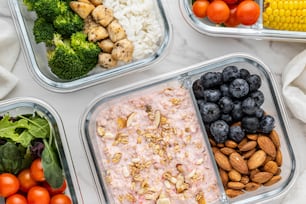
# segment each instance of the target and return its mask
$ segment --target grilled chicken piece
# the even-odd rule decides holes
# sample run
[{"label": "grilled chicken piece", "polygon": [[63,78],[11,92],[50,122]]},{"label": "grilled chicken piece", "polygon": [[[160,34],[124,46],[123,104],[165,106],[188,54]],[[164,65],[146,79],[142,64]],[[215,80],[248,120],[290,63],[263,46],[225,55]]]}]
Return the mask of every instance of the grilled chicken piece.
[{"label": "grilled chicken piece", "polygon": [[92,4],[89,0],[77,0],[78,2],[82,2]]},{"label": "grilled chicken piece", "polygon": [[129,40],[125,38],[125,39],[120,40],[116,42],[112,51],[112,57],[115,59],[119,61],[130,62],[132,60],[134,48],[133,43]]},{"label": "grilled chicken piece", "polygon": [[93,19],[98,23],[105,27],[114,19],[113,12],[112,10],[107,8],[103,5],[100,5],[96,7],[92,12]]},{"label": "grilled chicken piece", "polygon": [[121,25],[117,20],[113,20],[107,27],[107,30],[109,34],[109,38],[114,42],[118,42],[116,41],[126,38],[126,34],[124,29]]},{"label": "grilled chicken piece", "polygon": [[107,31],[104,27],[100,26],[98,27],[94,27],[90,29],[87,35],[88,35],[88,40],[94,42],[95,42],[105,39],[109,37],[109,35]]},{"label": "grilled chicken piece", "polygon": [[71,9],[75,12],[83,19],[87,18],[87,16],[89,16],[91,12],[95,9],[95,6],[93,4],[79,1],[71,1],[69,4]]},{"label": "grilled chicken piece", "polygon": [[101,5],[103,4],[103,0],[89,0],[92,4],[96,6]]},{"label": "grilled chicken piece", "polygon": [[113,58],[111,54],[107,53],[102,53],[102,51],[99,55],[98,59],[98,63],[101,67],[108,68],[112,68],[116,66],[117,65],[117,61]]},{"label": "grilled chicken piece", "polygon": [[98,41],[98,45],[102,50],[103,52],[107,53],[111,53],[114,46],[114,44],[110,39],[107,39],[103,40],[99,42]]}]

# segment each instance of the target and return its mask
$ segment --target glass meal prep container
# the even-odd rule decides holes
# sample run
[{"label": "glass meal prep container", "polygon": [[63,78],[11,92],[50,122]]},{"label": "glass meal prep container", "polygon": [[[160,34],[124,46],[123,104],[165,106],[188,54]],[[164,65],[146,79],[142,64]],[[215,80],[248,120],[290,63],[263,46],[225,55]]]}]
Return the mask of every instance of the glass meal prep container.
[{"label": "glass meal prep container", "polygon": [[[60,118],[57,112],[49,105],[45,102],[35,98],[27,97],[22,97],[12,99],[4,100],[0,102],[0,115],[3,116],[7,114],[12,117],[23,115],[31,115],[36,114],[48,121],[51,127],[55,134],[54,138],[56,147],[59,157],[60,161],[66,181],[67,185],[65,192],[71,199],[74,204],[80,203],[84,203],[83,200],[74,166],[71,155],[69,147],[62,123]],[[1,197],[0,202],[1,203]]]},{"label": "glass meal prep container", "polygon": [[[267,66],[257,59],[243,53],[236,53],[196,64],[174,72],[142,81],[105,93],[93,100],[86,109],[80,123],[81,137],[102,203],[129,203],[135,201],[139,203],[146,201],[150,203],[161,202],[170,203],[203,203],[204,199],[208,203],[262,203],[274,201],[279,201],[288,191],[294,183],[297,175],[297,162],[291,144],[287,118],[282,101],[278,92],[272,75]],[[218,72],[228,66],[235,66],[246,69],[251,73],[259,75],[263,81],[260,88],[266,97],[262,108],[275,118],[275,129],[279,136],[283,162],[277,175],[282,179],[270,186],[263,186],[253,191],[247,191],[236,197],[227,196],[226,189],[222,186],[223,181],[219,175],[219,168],[214,156],[215,147],[210,146],[210,138],[205,130],[193,91],[193,85],[205,72]]]},{"label": "glass meal prep container", "polygon": [[[271,29],[264,26],[264,21],[263,12],[265,11],[264,6],[265,0],[256,0],[260,7],[260,15],[256,23],[250,26],[246,26],[240,25],[236,27],[226,27],[219,25],[214,24],[210,22],[207,18],[202,19],[197,17],[193,14],[192,7],[192,0],[180,0],[179,2],[182,15],[188,24],[194,29],[202,34],[212,36],[227,37],[255,39],[259,40],[264,39],[282,41],[305,42],[306,33],[302,31],[295,31],[283,30]],[[276,15],[274,18],[280,17],[285,17],[285,14],[281,15],[279,11],[276,11],[274,15]],[[299,19],[302,23],[303,17],[300,15]],[[290,19],[288,16],[288,23],[290,26]],[[294,5],[292,8],[297,9]],[[301,11],[302,16],[302,10],[304,11],[304,7]],[[277,16],[277,12],[280,16]],[[296,16],[298,19],[298,14]]]},{"label": "glass meal prep container", "polygon": [[78,79],[72,80],[63,80],[52,73],[48,65],[46,48],[43,43],[36,44],[32,30],[36,16],[35,12],[29,12],[23,2],[23,0],[8,0],[13,19],[22,44],[29,71],[37,82],[43,87],[52,91],[59,92],[71,92],[110,80],[113,78],[134,72],[148,69],[150,65],[159,61],[166,55],[167,49],[170,45],[172,30],[168,20],[167,14],[165,13],[164,6],[161,0],[153,1],[154,12],[156,16],[157,23],[160,28],[160,37],[156,45],[153,53],[149,53],[140,57],[135,58],[130,62],[124,64],[120,64],[116,67],[109,69],[102,68],[98,65],[86,75]]}]

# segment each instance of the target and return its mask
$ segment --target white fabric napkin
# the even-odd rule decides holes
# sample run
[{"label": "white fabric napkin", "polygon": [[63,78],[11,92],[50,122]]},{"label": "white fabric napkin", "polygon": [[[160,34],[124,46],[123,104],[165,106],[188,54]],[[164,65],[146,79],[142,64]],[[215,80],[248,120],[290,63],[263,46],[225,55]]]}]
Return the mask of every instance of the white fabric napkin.
[{"label": "white fabric napkin", "polygon": [[282,92],[286,102],[293,115],[300,120],[306,123],[306,50],[305,50],[296,56],[288,63],[283,72],[282,78],[283,84]]},{"label": "white fabric napkin", "polygon": [[15,64],[18,57],[20,51],[20,47],[17,34],[14,26],[13,21],[10,15],[10,11],[8,6],[8,2],[5,0],[0,0],[0,26],[1,30],[0,35],[0,99],[2,99],[15,87],[18,82],[18,78],[13,74],[11,72]]}]

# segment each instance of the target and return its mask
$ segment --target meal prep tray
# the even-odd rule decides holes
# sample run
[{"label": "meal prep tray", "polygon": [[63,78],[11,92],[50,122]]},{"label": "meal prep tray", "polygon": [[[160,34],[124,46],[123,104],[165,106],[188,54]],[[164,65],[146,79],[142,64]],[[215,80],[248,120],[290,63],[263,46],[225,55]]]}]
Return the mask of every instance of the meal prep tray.
[{"label": "meal prep tray", "polygon": [[[215,187],[208,190],[203,187],[204,195],[208,195],[214,189],[217,193],[216,198],[209,201],[216,203],[266,203],[277,202],[285,195],[295,182],[297,175],[297,163],[291,143],[291,137],[288,125],[287,118],[282,100],[279,94],[273,77],[268,67],[258,59],[245,54],[237,53],[214,59],[188,67],[184,69],[153,78],[149,80],[145,80],[105,93],[93,100],[86,109],[80,123],[80,133],[96,185],[102,203],[112,203],[117,199],[133,199],[133,196],[139,196],[136,191],[130,191],[132,195],[117,197],[130,189],[130,183],[126,182],[123,190],[116,193],[116,188],[111,185],[113,181],[123,175],[130,177],[128,165],[143,159],[154,160],[147,152],[148,150],[137,150],[138,146],[135,143],[135,133],[132,125],[139,127],[139,135],[145,129],[141,123],[147,120],[141,117],[144,113],[138,110],[144,108],[149,115],[154,113],[151,119],[156,123],[156,118],[160,117],[160,121],[167,121],[167,117],[173,119],[173,124],[179,124],[176,132],[188,132],[191,128],[195,132],[200,131],[206,155],[199,158],[195,156],[194,161],[181,159],[181,162],[193,169],[194,162],[202,158],[207,162],[208,171],[213,170],[209,177],[214,178]],[[278,133],[280,139],[283,162],[280,174],[282,178],[275,185],[261,187],[254,191],[250,191],[234,198],[227,197],[219,176],[218,170],[204,125],[201,121],[201,115],[198,110],[192,88],[193,83],[205,73],[210,72],[217,72],[231,65],[246,69],[253,74],[258,74],[262,80],[261,89],[265,96],[263,109],[275,118],[275,129]],[[174,115],[178,112],[184,115],[183,108],[179,110],[172,106],[179,105],[181,101],[190,108],[188,118],[195,123],[193,127],[183,130],[185,123],[181,121],[176,121]],[[171,103],[166,103],[157,93],[165,93],[170,97],[176,94],[181,97],[176,100],[169,99]],[[165,184],[155,184],[162,189],[168,188],[173,189],[165,180]],[[188,200],[189,203],[195,203],[202,199],[201,195],[197,194],[197,199]],[[130,151],[137,151],[132,154],[141,157],[132,159],[128,157]],[[121,168],[127,171],[117,171],[116,167],[117,161]],[[130,130],[129,134],[121,135],[120,131]],[[164,107],[171,109],[172,113],[165,113]],[[182,97],[181,90],[185,90],[186,98]],[[168,177],[164,175],[159,179],[163,181]],[[160,169],[164,167],[156,167],[156,175]],[[177,143],[184,139],[178,136]],[[159,197],[148,197],[155,201]],[[168,199],[166,195],[158,196],[162,197]],[[129,102],[134,108],[128,106]],[[155,176],[149,174],[148,178]],[[191,156],[194,151],[189,151]],[[168,148],[173,147],[171,143]],[[140,196],[136,199],[144,198]],[[190,122],[187,118],[186,123]],[[155,141],[150,139],[146,141]],[[174,192],[170,190],[168,193]]]},{"label": "meal prep tray", "polygon": [[58,153],[64,174],[67,183],[67,187],[64,194],[68,194],[74,204],[78,204],[84,203],[83,200],[75,169],[76,168],[73,163],[73,159],[71,154],[63,126],[60,117],[56,111],[49,105],[45,102],[35,98],[25,97],[20,97],[1,101],[0,106],[0,113],[3,117],[3,115],[8,114],[13,117],[21,115],[30,114],[30,115],[35,113],[48,120],[55,134],[55,143]]},{"label": "meal prep tray", "polygon": [[127,74],[138,71],[142,71],[149,68],[153,64],[161,60],[167,54],[167,50],[170,45],[172,34],[172,30],[166,13],[164,9],[164,6],[161,0],[154,1],[154,6],[158,22],[161,28],[161,37],[154,53],[142,59],[136,60],[124,65],[121,65],[115,68],[109,69],[96,68],[87,75],[75,80],[62,80],[53,74],[48,66],[46,49],[43,43],[36,44],[32,31],[32,30],[36,16],[33,12],[28,11],[22,0],[8,0],[13,19],[23,48],[29,71],[38,84],[47,89],[56,92],[70,92],[95,85],[112,79]]},{"label": "meal prep tray", "polygon": [[226,27],[219,25],[214,24],[210,22],[207,18],[203,19],[198,18],[193,14],[192,7],[192,0],[179,0],[180,9],[183,16],[187,23],[194,29],[202,34],[219,37],[224,37],[243,38],[260,40],[264,39],[282,41],[305,42],[306,36],[305,32],[294,31],[278,30],[269,29],[264,27],[263,22],[264,0],[255,0],[260,6],[261,10],[260,11],[261,13],[258,20],[254,25],[250,26],[243,26],[241,25],[237,27]]}]

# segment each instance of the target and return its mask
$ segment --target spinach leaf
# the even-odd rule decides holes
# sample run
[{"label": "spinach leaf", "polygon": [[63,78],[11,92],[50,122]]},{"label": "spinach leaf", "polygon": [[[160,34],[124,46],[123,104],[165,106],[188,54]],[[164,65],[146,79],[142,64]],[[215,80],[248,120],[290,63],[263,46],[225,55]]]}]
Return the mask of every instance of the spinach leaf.
[{"label": "spinach leaf", "polygon": [[48,121],[44,118],[40,117],[36,115],[33,116],[28,118],[23,116],[19,116],[22,118],[28,121],[28,133],[34,137],[35,138],[48,138],[48,137],[50,133],[50,129]]},{"label": "spinach leaf", "polygon": [[57,153],[54,150],[51,145],[49,145],[47,141],[44,138],[44,143],[45,147],[42,153],[42,164],[46,180],[50,185],[50,186],[54,188],[58,188],[62,185],[64,181],[64,177],[63,173],[59,160]]},{"label": "spinach leaf", "polygon": [[32,159],[30,153],[28,149],[20,145],[17,145],[11,142],[6,142],[5,144],[0,146],[0,173],[9,172],[9,173],[18,174],[22,169],[27,168],[29,167],[32,161]]}]

